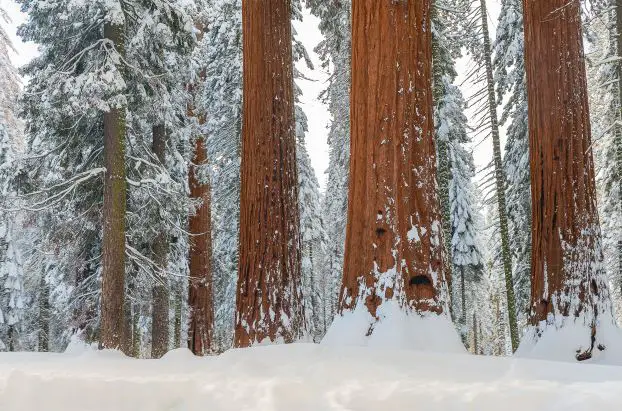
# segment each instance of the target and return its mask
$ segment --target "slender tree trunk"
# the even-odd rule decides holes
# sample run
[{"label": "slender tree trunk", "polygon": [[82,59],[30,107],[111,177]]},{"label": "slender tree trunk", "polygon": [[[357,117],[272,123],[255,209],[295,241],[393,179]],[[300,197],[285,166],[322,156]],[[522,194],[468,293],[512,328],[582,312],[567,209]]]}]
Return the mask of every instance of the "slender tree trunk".
[{"label": "slender tree trunk", "polygon": [[512,258],[510,248],[505,191],[506,176],[502,160],[498,117],[493,74],[492,51],[488,26],[488,16],[486,4],[486,0],[480,0],[481,8],[483,42],[487,84],[488,101],[490,116],[496,186],[496,193],[500,226],[502,256],[508,312],[510,335],[512,351],[517,349],[519,342],[519,336],[516,312],[516,303],[513,279]]},{"label": "slender tree trunk", "polygon": [[38,348],[38,352],[49,352],[50,328],[50,319],[49,286],[43,276],[40,281],[39,290],[40,288],[39,302],[39,315]]},{"label": "slender tree trunk", "polygon": [[[161,230],[158,234],[152,244],[152,251],[157,269],[155,283],[152,290],[153,296],[152,319],[152,345],[151,354],[152,358],[160,358],[168,351],[169,335],[169,299],[167,271],[169,245],[167,236],[165,232]],[[162,166],[166,166],[165,152],[166,154],[166,130],[164,124],[159,124],[152,127],[152,151]]]},{"label": "slender tree trunk", "polygon": [[583,341],[577,341],[577,349],[581,351],[576,358],[580,360],[590,358],[600,339],[598,315],[611,313],[610,298],[603,272],[600,230],[597,212],[594,168],[592,149],[579,0],[524,0],[525,42],[525,57],[527,73],[530,143],[530,157],[533,205],[532,248],[532,284],[530,324],[538,329],[538,336],[547,329],[561,327],[571,321],[589,326]]},{"label": "slender tree trunk", "polygon": [[[125,151],[126,123],[124,107],[112,107],[109,112],[104,113],[104,161],[106,169],[104,188],[103,217],[102,270],[102,290],[100,344],[100,348],[111,349],[116,349],[120,348],[124,325],[125,261],[125,226],[126,204]],[[104,27],[104,37],[112,41],[120,54],[124,55],[124,26],[106,23]]]},{"label": "slender tree trunk", "polygon": [[236,347],[246,347],[264,340],[292,342],[300,338],[304,330],[304,305],[302,300],[301,249],[299,219],[294,110],[291,17],[291,0],[267,0],[263,1],[243,0],[244,113],[243,124],[239,278],[237,290],[237,311],[234,343]]},{"label": "slender tree trunk", "polygon": [[[190,259],[190,273],[188,302],[190,309],[188,347],[195,355],[203,355],[209,353],[212,348],[213,326],[213,287],[211,258],[212,252],[211,223],[211,189],[209,183],[204,180],[208,178],[206,169],[208,162],[204,136],[196,137],[193,160],[189,173],[190,198],[200,200],[201,204],[195,214],[191,216],[189,224],[191,236]],[[202,175],[197,174],[202,169]]]},{"label": "slender tree trunk", "polygon": [[[211,188],[209,180],[207,149],[205,145],[205,135],[195,135],[193,159],[189,169],[189,176],[190,198],[200,202],[200,204],[194,215],[190,216],[189,222],[190,240],[189,267],[190,272],[188,302],[189,308],[188,348],[196,355],[202,356],[211,352],[213,348],[214,311],[213,294],[211,211]],[[196,117],[200,128],[205,124],[206,117],[205,113],[196,113],[194,107],[190,104],[188,112],[189,117]],[[198,24],[198,37],[202,40],[204,28]],[[205,71],[201,71],[199,78],[202,83],[205,79]],[[194,95],[194,86],[190,85],[190,92]]]},{"label": "slender tree trunk", "polygon": [[[618,85],[618,98],[619,120],[620,124],[616,127],[616,166],[618,181],[618,209],[619,217],[622,217],[622,0],[616,0],[616,31],[617,55],[620,60],[617,65]],[[618,258],[618,278],[621,296],[622,294],[622,228],[618,227],[618,242],[617,246]]]},{"label": "slender tree trunk", "polygon": [[475,354],[478,354],[479,352],[478,330],[477,315],[475,309],[473,315],[473,351],[471,351]]},{"label": "slender tree trunk", "polygon": [[364,304],[372,321],[366,336],[372,336],[378,316],[378,310],[383,303],[393,300],[405,311],[444,313],[446,309],[446,285],[440,207],[437,194],[432,91],[432,49],[429,0],[399,1],[360,0],[353,2],[352,40],[351,137],[350,180],[344,271],[340,307],[342,314]]},{"label": "slender tree trunk", "polygon": [[174,332],[174,337],[173,348],[177,349],[181,347],[181,339],[182,321],[182,317],[183,299],[184,293],[182,288],[180,284],[176,287],[175,296],[175,309]]},{"label": "slender tree trunk", "polygon": [[[452,301],[453,297],[451,244],[452,236],[450,195],[451,165],[449,146],[449,141],[437,135],[435,139],[438,157],[438,170],[437,174],[439,198],[441,209],[442,224],[444,237],[445,257],[445,273],[448,291],[448,301],[452,316],[454,317]],[[440,40],[433,35],[432,44],[432,49],[433,63],[432,67],[433,79],[433,100],[435,105],[435,109],[438,110],[446,92],[443,81],[443,72],[441,62],[441,47]],[[432,15],[431,20],[434,24],[438,11],[436,4],[436,0],[431,0]]]},{"label": "slender tree trunk", "polygon": [[461,293],[461,321],[463,326],[466,327],[467,323],[466,300],[466,281],[464,273],[464,266],[460,266]]}]

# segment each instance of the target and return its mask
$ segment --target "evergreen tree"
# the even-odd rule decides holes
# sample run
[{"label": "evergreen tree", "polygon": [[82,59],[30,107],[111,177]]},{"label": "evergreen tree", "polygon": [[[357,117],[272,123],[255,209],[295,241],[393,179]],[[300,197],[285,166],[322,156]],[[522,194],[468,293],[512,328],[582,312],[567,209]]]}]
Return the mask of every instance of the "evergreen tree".
[{"label": "evergreen tree", "polygon": [[[533,203],[532,248],[532,283],[530,329],[524,350],[528,351],[534,345],[532,354],[538,355],[540,338],[563,340],[566,349],[559,354],[566,359],[573,355],[578,360],[586,360],[606,349],[615,350],[620,341],[612,340],[608,332],[612,327],[608,323],[613,322],[609,290],[604,277],[600,228],[596,206],[596,190],[587,94],[586,70],[583,58],[583,44],[580,1],[557,0],[545,2],[530,0],[524,2],[525,42],[525,54],[529,107],[530,159]],[[562,330],[575,327],[571,340]]]},{"label": "evergreen tree", "polygon": [[[117,229],[128,228],[121,241],[129,240],[114,263],[113,300],[113,321],[106,326],[108,331],[104,346],[119,346],[127,323],[122,319],[124,287],[118,288],[125,282],[123,256],[128,255],[128,287],[136,283],[136,273],[147,273],[153,279],[154,267],[141,239],[137,239],[135,205],[145,196],[165,204],[176,204],[165,200],[172,187],[183,192],[183,185],[168,178],[160,179],[151,177],[167,175],[157,164],[151,150],[152,127],[156,113],[169,116],[157,120],[158,124],[172,124],[177,115],[169,109],[158,109],[152,103],[156,101],[164,107],[179,99],[170,95],[180,84],[170,87],[171,77],[163,74],[163,70],[178,70],[174,55],[188,53],[192,25],[180,2],[101,2],[77,3],[64,0],[44,5],[38,0],[22,0],[23,9],[30,18],[18,31],[24,39],[40,44],[41,55],[25,67],[24,72],[31,77],[23,104],[28,133],[26,167],[30,189],[28,208],[34,211],[47,210],[54,212],[42,232],[41,248],[57,256],[51,295],[68,288],[72,290],[71,306],[75,308],[71,321],[77,329],[89,328],[91,337],[99,321],[96,309],[100,292],[98,280],[103,268],[101,261],[103,227],[101,218],[103,195],[100,177],[104,170],[104,152],[111,153],[104,146],[104,112],[108,118],[110,143],[119,143],[122,136],[125,140],[126,148],[112,144],[118,150],[107,167],[128,168],[127,180],[112,172],[119,197],[114,200],[115,207],[124,205],[123,194],[130,186],[128,211],[116,214]],[[161,219],[179,227],[178,221],[166,220],[166,208]],[[178,149],[173,142],[173,155]],[[70,20],[77,24],[64,24]]]},{"label": "evergreen tree", "polygon": [[318,45],[317,50],[322,60],[322,68],[332,72],[329,84],[323,95],[325,102],[327,102],[332,119],[330,126],[328,139],[329,151],[329,166],[327,172],[326,192],[322,201],[323,218],[327,239],[327,245],[321,262],[323,276],[321,292],[321,320],[325,329],[331,322],[337,310],[337,300],[343,269],[348,200],[347,196],[348,188],[350,149],[350,97],[351,17],[351,0],[332,2],[320,0],[307,0],[308,5],[313,13],[321,19],[319,27],[325,39]]},{"label": "evergreen tree", "polygon": [[513,279],[516,298],[516,314],[521,328],[525,327],[529,308],[531,266],[530,268],[531,248],[531,195],[530,180],[526,82],[524,62],[524,38],[521,0],[502,0],[501,8],[494,47],[495,55],[493,60],[494,76],[496,82],[498,101],[504,103],[500,120],[500,126],[507,126],[505,152],[503,162],[506,178],[506,190],[507,206],[508,224],[513,265]]}]

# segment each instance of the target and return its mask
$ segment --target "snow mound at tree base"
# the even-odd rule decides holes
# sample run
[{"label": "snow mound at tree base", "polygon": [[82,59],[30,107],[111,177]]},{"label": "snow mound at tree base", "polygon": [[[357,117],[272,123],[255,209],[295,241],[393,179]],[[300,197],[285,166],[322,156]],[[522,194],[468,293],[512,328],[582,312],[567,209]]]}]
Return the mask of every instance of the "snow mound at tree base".
[{"label": "snow mound at tree base", "polygon": [[466,353],[465,349],[451,321],[444,315],[431,314],[426,316],[406,312],[394,301],[384,301],[377,310],[378,320],[373,318],[365,306],[359,304],[354,311],[349,311],[335,317],[333,323],[322,341],[322,345],[333,346],[364,346],[372,348],[413,350],[458,353]]},{"label": "snow mound at tree base", "polygon": [[331,347],[309,344],[292,344],[230,351],[218,357],[193,358],[181,351],[175,351],[161,360],[137,360],[107,353],[88,352],[82,355],[23,353],[0,353],[0,410],[5,411],[222,411],[259,410],[264,411],[385,410],[450,411],[517,411],[540,410],[589,411],[618,411],[622,402],[622,367],[615,367],[521,359],[482,357],[460,354],[375,349],[360,347]]},{"label": "snow mound at tree base", "polygon": [[[544,329],[538,337],[536,327],[530,327],[522,339],[516,354],[519,357],[557,361],[576,362],[576,355],[589,352],[592,345],[592,328],[579,320],[575,321],[567,318],[561,323],[556,325],[543,325],[539,328]],[[602,318],[597,327],[597,332],[590,358],[583,362],[607,365],[622,365],[622,331],[614,324],[614,320],[610,316]]]}]

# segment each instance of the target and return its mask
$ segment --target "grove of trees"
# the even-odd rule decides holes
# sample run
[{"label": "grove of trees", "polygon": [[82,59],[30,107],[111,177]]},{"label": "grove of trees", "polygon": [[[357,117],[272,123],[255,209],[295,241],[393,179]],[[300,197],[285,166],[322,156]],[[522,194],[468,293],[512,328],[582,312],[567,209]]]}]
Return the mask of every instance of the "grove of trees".
[{"label": "grove of trees", "polygon": [[[547,355],[540,341],[563,340],[563,356],[585,361],[622,344],[612,336],[622,301],[622,6],[620,0],[501,0],[497,22],[490,22],[490,2],[483,0],[95,0],[91,2],[18,0],[26,19],[16,34],[38,45],[40,54],[18,71],[12,63],[16,51],[6,30],[9,15],[0,9],[0,349],[10,351],[62,351],[75,339],[140,358],[160,358],[173,348],[187,347],[198,357],[265,343],[320,342],[439,349],[458,346],[476,354],[505,355],[514,353]],[[297,82],[304,77],[295,64],[331,73],[319,96],[332,115],[328,130],[329,166],[322,191],[306,143],[311,137]],[[316,48],[322,66],[316,68],[292,23],[309,12],[318,17],[323,40]],[[490,163],[481,167],[475,158],[483,145],[492,148]]]}]

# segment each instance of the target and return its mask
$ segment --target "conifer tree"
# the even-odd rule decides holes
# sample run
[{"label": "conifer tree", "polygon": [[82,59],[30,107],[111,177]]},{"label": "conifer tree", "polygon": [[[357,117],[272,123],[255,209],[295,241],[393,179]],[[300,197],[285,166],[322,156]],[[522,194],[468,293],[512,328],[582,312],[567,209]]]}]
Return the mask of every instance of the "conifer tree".
[{"label": "conifer tree", "polygon": [[[301,262],[296,157],[292,31],[291,25],[292,9],[290,0],[270,0],[261,4],[253,2],[243,3],[244,102],[242,136],[242,160],[239,275],[238,282],[235,339],[235,347],[245,347],[265,340],[291,342],[301,337],[304,331],[304,312],[301,291]],[[273,118],[272,122],[262,121],[266,118]]]},{"label": "conifer tree", "polygon": [[337,310],[338,295],[343,273],[343,265],[348,202],[348,184],[350,149],[350,104],[351,10],[351,0],[332,2],[320,0],[308,0],[307,3],[313,13],[320,18],[320,29],[325,39],[318,45],[317,50],[322,61],[322,68],[326,70],[333,69],[327,89],[324,91],[323,98],[327,102],[332,119],[330,126],[328,139],[329,151],[329,166],[327,172],[326,192],[323,199],[324,221],[327,239],[327,246],[322,258],[322,266],[326,274],[323,280],[322,295],[322,323],[330,325]]},{"label": "conifer tree", "polygon": [[[609,290],[605,280],[602,262],[601,236],[596,205],[596,190],[587,94],[586,71],[583,61],[583,42],[581,22],[581,6],[579,0],[557,0],[545,2],[534,0],[525,0],[524,5],[525,39],[525,62],[527,77],[529,108],[530,158],[533,206],[532,245],[532,282],[530,328],[525,350],[535,342],[534,353],[538,351],[538,341],[545,334],[555,333],[567,348],[560,354],[567,358],[573,355],[579,360],[589,359],[602,350],[615,348],[620,342],[608,340],[607,330],[611,329],[612,311]],[[582,333],[573,333],[572,339],[562,331],[570,327],[578,328]]]},{"label": "conifer tree", "polygon": [[498,102],[505,101],[499,122],[500,126],[507,126],[506,133],[507,138],[503,162],[506,178],[506,197],[508,206],[507,211],[510,246],[513,265],[513,280],[516,299],[516,313],[519,326],[524,327],[529,309],[531,234],[531,208],[527,103],[524,57],[524,38],[521,0],[502,0],[494,47],[495,54],[493,62]]},{"label": "conifer tree", "polygon": [[[363,315],[364,321],[357,320],[346,339],[354,341],[382,338],[382,325],[398,324],[410,316],[422,315],[449,325],[439,201],[436,192],[436,170],[432,94],[432,54],[430,26],[430,1],[382,2],[368,0],[352,3],[352,68],[351,121],[352,129],[348,220],[343,282],[340,300],[341,318],[335,321],[326,338],[330,341],[334,332],[355,315]],[[410,341],[391,341],[397,346]],[[453,341],[442,341],[445,347],[452,345]],[[381,70],[368,70],[377,66]]]}]

